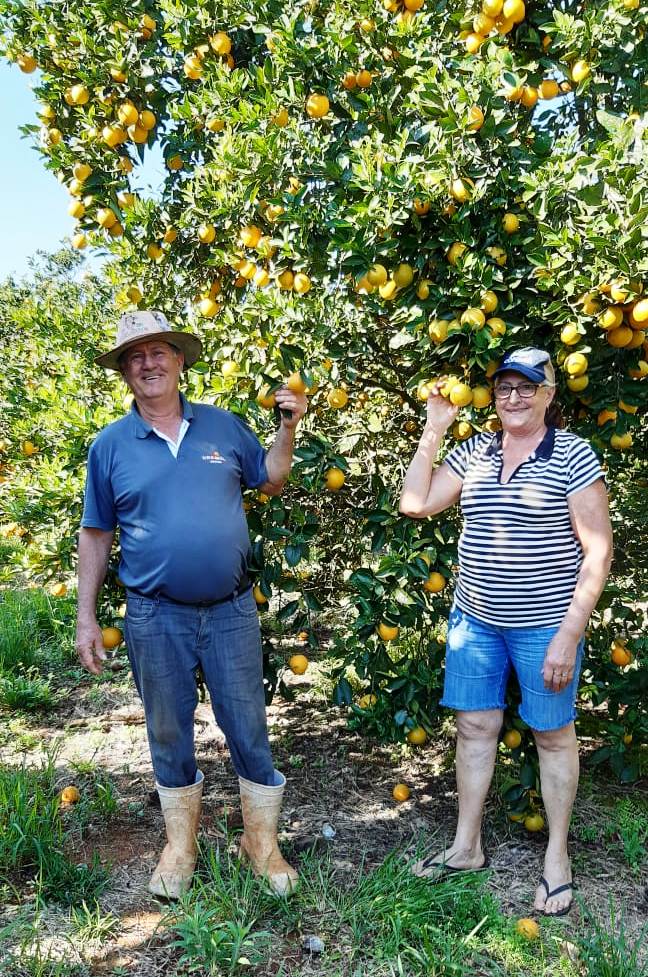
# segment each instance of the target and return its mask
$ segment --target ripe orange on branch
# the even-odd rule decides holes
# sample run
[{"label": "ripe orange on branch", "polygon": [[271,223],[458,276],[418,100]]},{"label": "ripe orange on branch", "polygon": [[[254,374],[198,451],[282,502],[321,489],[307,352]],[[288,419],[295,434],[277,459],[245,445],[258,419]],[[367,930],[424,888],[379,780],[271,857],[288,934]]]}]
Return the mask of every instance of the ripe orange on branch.
[{"label": "ripe orange on branch", "polygon": [[377,626],[376,630],[381,639],[387,642],[393,640],[398,637],[399,631],[398,626],[389,625],[381,621]]},{"label": "ripe orange on branch", "polygon": [[345,481],[345,475],[343,471],[337,467],[333,467],[328,469],[325,476],[326,486],[330,491],[338,491],[343,485]]},{"label": "ripe orange on branch", "polygon": [[103,646],[108,650],[112,650],[118,647],[123,642],[123,632],[118,628],[109,626],[102,629],[102,634]]},{"label": "ripe orange on branch", "polygon": [[311,118],[318,119],[326,115],[329,111],[330,105],[328,97],[324,94],[312,93],[308,98],[306,104],[306,112]]}]

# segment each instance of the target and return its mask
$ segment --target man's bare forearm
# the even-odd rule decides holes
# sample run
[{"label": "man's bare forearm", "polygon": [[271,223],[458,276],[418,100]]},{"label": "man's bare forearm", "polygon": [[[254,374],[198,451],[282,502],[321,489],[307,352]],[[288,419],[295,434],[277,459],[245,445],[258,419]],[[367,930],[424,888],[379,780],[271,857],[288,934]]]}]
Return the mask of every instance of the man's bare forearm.
[{"label": "man's bare forearm", "polygon": [[114,533],[90,528],[82,528],[79,535],[78,556],[78,616],[80,620],[91,621],[96,620],[96,608],[98,596],[106,575]]},{"label": "man's bare forearm", "polygon": [[262,486],[263,491],[267,491],[267,487],[273,487],[280,490],[287,480],[291,470],[293,457],[294,437],[294,429],[289,429],[282,425],[278,429],[274,442],[268,451],[266,458],[266,465],[268,476],[268,482],[266,486]]}]

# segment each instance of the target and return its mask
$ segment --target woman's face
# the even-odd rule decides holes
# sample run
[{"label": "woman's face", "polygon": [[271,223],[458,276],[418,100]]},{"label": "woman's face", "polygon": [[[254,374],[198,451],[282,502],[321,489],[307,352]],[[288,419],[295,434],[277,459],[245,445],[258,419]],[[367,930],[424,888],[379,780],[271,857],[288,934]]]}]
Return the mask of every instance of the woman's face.
[{"label": "woman's face", "polygon": [[[495,408],[502,425],[503,430],[516,434],[535,433],[544,423],[545,413],[554,396],[554,387],[535,384],[523,375],[511,370],[498,375],[495,384]],[[497,389],[503,385],[510,386],[512,390],[507,398],[497,397]],[[521,384],[524,392],[530,392],[532,386],[536,388],[532,396],[526,397],[520,395],[518,388]]]}]

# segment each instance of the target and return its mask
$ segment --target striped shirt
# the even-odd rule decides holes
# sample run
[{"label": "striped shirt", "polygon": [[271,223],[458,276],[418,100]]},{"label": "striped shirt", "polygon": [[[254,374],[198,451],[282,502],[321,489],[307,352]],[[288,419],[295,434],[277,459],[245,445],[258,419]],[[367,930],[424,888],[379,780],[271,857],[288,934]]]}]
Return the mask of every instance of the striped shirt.
[{"label": "striped shirt", "polygon": [[445,457],[445,462],[463,482],[460,501],[464,524],[459,543],[459,574],[454,601],[465,612],[485,622],[504,627],[545,626],[560,624],[572,599],[583,556],[581,546],[571,526],[568,498],[604,476],[593,449],[578,436],[560,429],[550,428],[536,449],[515,471],[506,485],[500,482],[503,459],[501,434],[482,433],[458,445]]}]

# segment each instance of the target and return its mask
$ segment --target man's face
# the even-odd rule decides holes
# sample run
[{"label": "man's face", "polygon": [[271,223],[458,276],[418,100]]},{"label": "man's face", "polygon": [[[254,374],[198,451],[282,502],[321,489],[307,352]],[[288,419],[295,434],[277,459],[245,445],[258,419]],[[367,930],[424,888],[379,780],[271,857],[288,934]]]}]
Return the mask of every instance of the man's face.
[{"label": "man's face", "polygon": [[180,375],[184,361],[183,354],[164,341],[156,340],[152,341],[144,341],[133,346],[124,353],[120,363],[122,375],[138,403],[149,404],[160,402],[177,390]]}]

